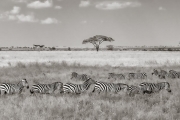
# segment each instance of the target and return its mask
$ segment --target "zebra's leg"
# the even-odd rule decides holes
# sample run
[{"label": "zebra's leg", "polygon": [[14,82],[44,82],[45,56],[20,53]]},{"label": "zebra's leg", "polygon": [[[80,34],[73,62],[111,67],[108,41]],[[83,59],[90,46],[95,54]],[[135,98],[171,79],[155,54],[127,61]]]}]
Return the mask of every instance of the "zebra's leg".
[{"label": "zebra's leg", "polygon": [[95,92],[95,88],[94,88],[92,92]]}]

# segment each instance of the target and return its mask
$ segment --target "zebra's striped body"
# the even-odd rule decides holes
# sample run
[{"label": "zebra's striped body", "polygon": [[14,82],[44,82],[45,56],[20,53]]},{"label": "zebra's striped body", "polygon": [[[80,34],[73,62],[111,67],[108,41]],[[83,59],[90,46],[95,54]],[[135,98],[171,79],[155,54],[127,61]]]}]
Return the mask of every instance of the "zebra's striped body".
[{"label": "zebra's striped body", "polygon": [[153,93],[158,92],[163,89],[168,90],[166,91],[171,92],[170,85],[168,82],[152,83],[150,83],[144,82],[145,83],[141,83],[139,86],[143,93]]},{"label": "zebra's striped body", "polygon": [[88,79],[87,75],[85,74],[79,74],[75,72],[72,72],[71,77],[71,79],[75,78],[75,79],[84,81]]},{"label": "zebra's striped body", "polygon": [[152,75],[154,75],[158,76],[159,75],[159,71],[157,69],[153,69]]},{"label": "zebra's striped body", "polygon": [[67,83],[63,85],[63,92],[66,93],[74,93],[79,94],[87,90],[88,90],[91,85],[91,84],[95,84],[96,83],[93,79],[89,78],[82,84],[79,84]]},{"label": "zebra's striped body", "polygon": [[129,73],[128,77],[129,75],[129,80],[134,79],[146,79],[147,78],[147,74],[145,73]]},{"label": "zebra's striped body", "polygon": [[58,91],[62,92],[63,83],[59,82],[55,82],[51,84],[39,84],[33,85],[30,91],[31,94],[35,93],[33,92],[44,94],[49,94],[54,93],[55,90],[60,90]]},{"label": "zebra's striped body", "polygon": [[129,73],[128,76],[129,80],[134,79],[135,79],[135,73]]},{"label": "zebra's striped body", "polygon": [[166,79],[166,78],[168,75],[167,71],[163,70],[162,69],[159,73],[159,76],[157,76],[161,79]]},{"label": "zebra's striped body", "polygon": [[127,91],[128,87],[128,85],[126,84],[120,83],[116,83],[118,84],[112,83],[100,82],[96,82],[94,89],[92,92],[98,91],[99,93],[102,92],[112,92],[116,93],[122,90]]},{"label": "zebra's striped body", "polygon": [[177,78],[180,78],[180,72],[177,72]]},{"label": "zebra's striped body", "polygon": [[26,79],[22,79],[19,83],[15,84],[9,83],[4,83],[0,85],[0,91],[1,93],[4,92],[4,94],[12,94],[19,93],[19,95],[22,91],[24,87],[27,87],[28,90],[29,86],[28,83]]},{"label": "zebra's striped body", "polygon": [[128,87],[127,92],[129,96],[134,96],[136,94],[140,94],[141,92],[141,91],[140,87],[132,85]]},{"label": "zebra's striped body", "polygon": [[175,78],[175,75],[170,72],[168,73],[167,71],[163,70],[158,71],[157,69],[154,69],[152,75],[156,75],[157,76],[161,79],[166,79],[166,77],[173,78]]},{"label": "zebra's striped body", "polygon": [[177,72],[173,70],[169,70],[168,77],[174,79],[175,78],[179,78],[179,76]]},{"label": "zebra's striped body", "polygon": [[112,78],[117,79],[121,79],[119,80],[124,79],[125,79],[125,75],[123,74],[121,74],[109,73],[109,75],[108,79]]}]

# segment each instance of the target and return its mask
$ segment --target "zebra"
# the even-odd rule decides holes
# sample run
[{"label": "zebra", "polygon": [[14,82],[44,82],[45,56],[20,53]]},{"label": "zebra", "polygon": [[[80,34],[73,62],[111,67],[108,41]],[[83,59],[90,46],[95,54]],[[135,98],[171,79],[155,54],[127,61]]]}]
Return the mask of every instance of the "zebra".
[{"label": "zebra", "polygon": [[141,87],[132,85],[130,86],[129,86],[127,90],[127,94],[130,96],[135,96],[133,95],[138,94],[142,93],[140,88]]},{"label": "zebra", "polygon": [[158,76],[159,75],[159,71],[157,69],[153,69],[152,75],[154,75]]},{"label": "zebra", "polygon": [[96,83],[95,80],[94,80],[90,78],[89,77],[86,81],[85,80],[83,84],[79,84],[67,83],[63,85],[63,92],[66,93],[74,93],[79,94],[87,90],[88,90],[91,85],[91,84],[95,84]]},{"label": "zebra", "polygon": [[147,94],[158,92],[163,89],[168,90],[166,91],[171,92],[170,85],[168,82],[152,83],[150,83],[144,82],[139,85],[139,86],[143,94],[145,93],[149,93]]},{"label": "zebra", "polygon": [[96,82],[94,89],[92,92],[95,92],[97,90],[99,94],[102,90],[103,91],[107,93],[108,92],[112,92],[116,93],[120,91],[120,90],[124,90],[126,92],[128,88],[128,85],[126,84],[120,83],[116,83],[118,84],[112,83],[100,82]]},{"label": "zebra", "polygon": [[180,78],[180,72],[177,72],[177,78]]},{"label": "zebra", "polygon": [[145,73],[129,73],[128,77],[129,75],[129,80],[134,79],[147,79],[147,74]]},{"label": "zebra", "polygon": [[162,69],[159,73],[158,77],[161,79],[166,79],[166,78],[168,75],[167,71],[163,70]]},{"label": "zebra", "polygon": [[166,77],[170,77],[170,78],[174,76],[172,74],[168,74],[167,71],[163,70],[158,71],[157,69],[153,69],[153,71],[152,75],[156,75],[157,76],[161,79],[165,79]]},{"label": "zebra", "polygon": [[63,83],[59,82],[55,82],[51,84],[39,84],[33,85],[30,91],[31,94],[36,93],[34,92],[44,94],[49,94],[54,93],[55,90],[59,90],[61,94],[63,91],[62,92]]},{"label": "zebra", "polygon": [[113,78],[116,80],[117,79],[125,79],[125,75],[123,74],[121,74],[109,73],[108,79]]},{"label": "zebra", "polygon": [[72,72],[71,77],[71,79],[75,78],[76,79],[84,81],[88,79],[87,75],[85,74],[79,74],[75,72]]},{"label": "zebra", "polygon": [[134,79],[135,79],[135,73],[129,73],[128,76],[129,80]]},{"label": "zebra", "polygon": [[20,94],[25,86],[28,90],[29,89],[29,85],[26,79],[22,79],[21,81],[16,84],[8,83],[4,83],[0,85],[0,95],[4,90],[4,94],[12,94],[19,93]]},{"label": "zebra", "polygon": [[179,78],[179,76],[177,72],[173,70],[169,70],[168,77],[171,78]]}]

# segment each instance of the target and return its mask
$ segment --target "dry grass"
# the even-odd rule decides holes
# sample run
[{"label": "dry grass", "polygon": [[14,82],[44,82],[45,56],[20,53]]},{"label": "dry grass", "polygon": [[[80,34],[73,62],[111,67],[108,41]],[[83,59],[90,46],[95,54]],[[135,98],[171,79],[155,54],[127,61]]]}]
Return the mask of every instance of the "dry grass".
[{"label": "dry grass", "polygon": [[[22,78],[26,78],[31,86],[36,83],[51,83],[56,81],[60,81],[64,83],[68,82],[79,83],[83,83],[79,81],[70,80],[70,75],[73,70],[79,73],[85,73],[89,75],[94,79],[98,81],[115,82],[115,83],[119,82],[126,83],[130,85],[137,85],[142,82],[146,81],[153,82],[157,82],[168,81],[170,84],[172,89],[172,93],[168,93],[167,91],[162,91],[158,94],[148,95],[137,95],[134,97],[130,97],[121,92],[115,95],[113,94],[98,94],[89,92],[81,94],[82,95],[64,94],[56,93],[52,95],[30,95],[29,90],[25,90],[21,95],[10,95],[4,96],[3,94],[0,98],[0,105],[1,107],[0,112],[0,116],[1,120],[7,120],[11,119],[16,120],[69,120],[86,120],[136,120],[176,120],[180,119],[180,94],[179,90],[180,86],[180,79],[173,79],[161,80],[151,76],[152,67],[112,67],[107,65],[99,67],[100,66],[85,66],[77,64],[69,65],[65,62],[59,63],[54,62],[50,62],[48,65],[44,63],[32,63],[27,65],[20,63],[13,67],[0,67],[0,82],[16,82]],[[122,81],[114,80],[108,80],[108,73],[111,72],[120,73],[133,72],[137,72],[139,71],[148,73],[148,80],[120,80]],[[179,66],[175,66],[169,67],[164,66],[160,68],[167,70],[172,69],[180,71]]]},{"label": "dry grass", "polygon": [[27,63],[36,62],[49,64],[50,61],[59,62],[66,61],[67,64],[74,64],[75,62],[82,65],[95,66],[93,65],[105,66],[103,65],[118,66],[148,66],[146,67],[153,66],[161,66],[166,65],[170,66],[175,64],[180,65],[180,52],[171,52],[143,51],[101,51],[97,52],[93,51],[39,51],[41,52],[35,51],[29,51],[27,54],[27,51],[1,51],[0,58],[0,66],[13,66],[18,62]]}]

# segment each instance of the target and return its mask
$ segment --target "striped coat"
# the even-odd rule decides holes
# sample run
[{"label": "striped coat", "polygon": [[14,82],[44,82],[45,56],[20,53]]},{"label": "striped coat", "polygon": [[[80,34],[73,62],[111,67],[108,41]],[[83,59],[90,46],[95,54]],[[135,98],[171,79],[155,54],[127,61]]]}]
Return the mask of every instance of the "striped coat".
[{"label": "striped coat", "polygon": [[75,78],[73,79],[84,81],[88,79],[87,75],[85,74],[79,74],[75,72],[72,72],[71,77],[71,79]]},{"label": "striped coat", "polygon": [[22,91],[24,87],[27,87],[28,90],[29,86],[29,85],[26,79],[22,79],[21,81],[16,84],[8,83],[4,83],[0,85],[0,93],[4,92],[4,94],[12,94],[19,93],[19,95]]},{"label": "striped coat", "polygon": [[119,83],[115,83],[117,84],[113,83],[100,82],[96,82],[94,89],[92,92],[98,91],[98,93],[103,92],[112,92],[116,93],[122,90],[127,91],[128,87],[128,85],[127,84]]},{"label": "striped coat", "polygon": [[88,90],[91,85],[91,84],[95,84],[96,83],[93,79],[89,78],[82,84],[79,84],[67,83],[63,85],[63,92],[66,93],[74,93],[79,94],[87,90]]},{"label": "striped coat", "polygon": [[124,79],[125,79],[125,75],[123,74],[121,74],[109,73],[108,76],[109,74],[108,79],[112,78],[116,80],[117,79],[121,79],[119,80]]},{"label": "striped coat", "polygon": [[164,89],[168,91],[169,92],[171,92],[170,84],[167,82],[154,83],[150,83],[144,82],[139,85],[139,86],[143,93],[153,93],[158,92]]},{"label": "striped coat", "polygon": [[54,93],[55,90],[59,90],[60,93],[64,91],[62,91],[63,83],[59,82],[55,82],[51,84],[39,84],[33,85],[30,91],[31,94],[35,93],[48,94]]}]

